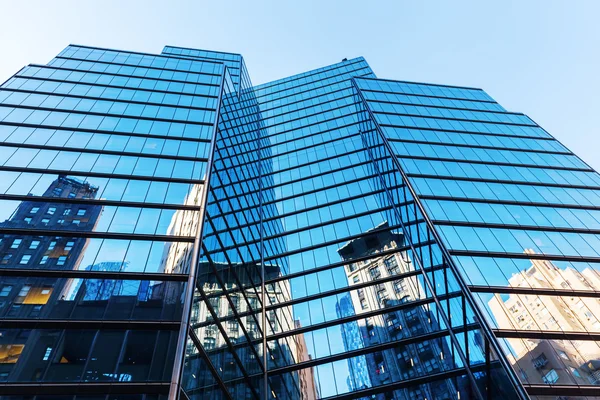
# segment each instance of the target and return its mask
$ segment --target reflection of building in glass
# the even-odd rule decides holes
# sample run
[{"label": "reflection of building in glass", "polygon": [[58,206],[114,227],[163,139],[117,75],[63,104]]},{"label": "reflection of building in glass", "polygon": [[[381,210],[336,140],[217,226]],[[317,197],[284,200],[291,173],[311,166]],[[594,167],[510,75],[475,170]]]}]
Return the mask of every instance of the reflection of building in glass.
[{"label": "reflection of building in glass", "polygon": [[[401,277],[395,280],[389,278],[415,271],[414,267],[407,255],[400,252],[388,252],[403,245],[403,235],[392,230],[379,231],[389,226],[386,221],[375,228],[379,233],[364,236],[346,243],[338,251],[343,260],[351,261],[357,258],[371,256],[367,260],[350,262],[346,266],[349,286],[373,282],[372,284],[353,291],[344,296],[336,306],[339,317],[365,313],[380,308],[383,314],[344,324],[342,329],[345,349],[354,350],[423,334],[440,329],[433,314],[429,310],[427,305],[411,307],[397,311],[386,312],[386,308],[425,298],[423,288],[416,275]],[[351,390],[355,390],[413,378],[428,373],[439,372],[444,369],[444,361],[440,354],[449,354],[447,346],[441,346],[434,341],[403,345],[389,350],[378,351],[347,360],[350,373],[348,384]],[[446,382],[437,382],[433,384],[422,385],[418,388],[404,389],[379,395],[380,399],[411,399],[420,397],[442,399],[457,390],[454,386]],[[385,251],[387,253],[378,257],[377,254]]]},{"label": "reflection of building in glass", "polygon": [[[313,367],[303,369],[298,372],[298,386],[300,395],[298,399],[307,400],[315,400],[320,398],[316,384],[315,377],[315,372]],[[308,351],[305,339],[303,334],[299,334],[296,339],[297,352],[294,358],[296,362],[302,362],[311,360],[311,357]],[[295,328],[300,329],[301,325],[300,321],[296,320],[295,323]]]},{"label": "reflection of building in glass", "polygon": [[[573,332],[599,332],[600,303],[594,297],[563,296],[511,293],[513,294],[495,294],[488,305],[500,329],[513,329],[526,331]],[[568,384],[596,384],[600,379],[600,347],[597,342],[590,340],[554,340],[538,338],[508,340],[515,353],[511,356],[511,362],[524,378],[535,381],[541,379],[545,383]],[[600,290],[600,277],[589,267],[580,272],[571,267],[559,268],[550,261],[532,259],[529,268],[511,276],[508,280],[508,287],[519,288],[570,290]],[[534,254],[533,250],[526,250],[526,254]]]},{"label": "reflection of building in glass", "polygon": [[[358,357],[354,357],[348,360],[349,376],[348,374],[347,383],[350,390],[364,389],[372,386],[370,377],[369,368],[367,364],[367,359],[364,355]],[[363,335],[357,322],[353,321],[342,325],[342,338],[345,350],[356,350],[364,347]],[[356,314],[351,295],[346,293],[339,301],[336,305],[336,313],[341,318],[351,316]]]},{"label": "reflection of building in glass", "polygon": [[[10,218],[0,224],[0,229],[13,230],[15,234],[3,234],[0,243],[0,253],[2,257],[0,268],[21,269],[40,269],[77,270],[87,244],[87,239],[82,237],[48,236],[48,231],[63,229],[82,231],[93,231],[102,210],[102,206],[62,202],[44,202],[31,200],[21,202]],[[0,317],[19,319],[58,317],[69,309],[69,305],[66,301],[65,294],[69,280],[54,278],[1,277],[0,286]],[[39,333],[18,337],[19,331],[11,335],[3,335],[0,339],[0,354],[4,350],[12,365],[18,363],[21,368],[8,368],[4,372],[0,366],[0,382],[22,373],[21,369],[29,357],[33,357],[38,347],[36,343],[39,339]],[[93,199],[96,195],[98,189],[88,183],[64,176],[59,176],[44,192],[43,197],[67,199]],[[44,236],[31,236],[31,230],[44,231]]]},{"label": "reflection of building in glass", "polygon": [[[22,201],[9,220],[0,224],[0,228],[14,230],[20,233],[3,235],[0,244],[0,252],[2,259],[0,268],[23,269],[47,269],[70,270],[79,269],[79,264],[87,243],[87,238],[50,236],[47,231],[69,228],[78,231],[93,231],[102,210],[102,206],[57,202]],[[44,304],[53,304],[62,292],[63,281],[51,278],[44,279],[20,278],[3,278],[1,288],[3,295],[0,299],[0,315],[4,314],[7,317],[32,317],[41,315]],[[72,178],[61,176],[48,187],[44,194],[45,197],[58,197],[68,199],[94,198],[97,189],[89,184]],[[22,230],[37,229],[45,232],[44,236],[27,236],[31,233]]]},{"label": "reflection of building in glass", "polygon": [[[227,340],[235,346],[235,352],[250,374],[258,374],[260,370],[255,361],[262,358],[261,337],[260,293],[251,289],[254,283],[260,281],[260,268],[256,265],[238,265],[234,267],[216,264],[221,273],[230,277],[230,281],[224,283],[230,293],[226,297],[214,275],[205,275],[206,281],[202,283],[203,290],[209,301],[205,302],[198,297],[192,307],[192,320],[196,322],[194,330],[204,349],[208,354],[213,364],[219,368],[224,380],[236,379],[239,374],[232,355],[228,350],[226,341],[217,324],[225,330]],[[277,343],[268,342],[268,362],[273,367],[311,360],[302,334],[296,337],[281,340]],[[274,391],[288,392],[288,399],[318,399],[312,367],[294,373],[285,375],[282,379],[272,383]],[[267,312],[267,322],[270,334],[282,333],[283,328],[280,324],[294,321],[294,327],[299,328],[301,323],[294,320],[292,306],[279,306]],[[289,283],[285,279],[266,286],[266,295],[272,305],[289,302],[291,298]],[[282,277],[279,266],[268,264],[265,267],[265,279],[271,280]],[[200,382],[211,382],[208,371],[197,371],[189,371],[195,375],[194,379]],[[211,268],[208,264],[203,263],[201,269]],[[212,311],[217,317],[217,321],[213,317]],[[238,318],[233,314],[235,308]],[[240,287],[246,290],[239,291]],[[224,269],[228,270],[226,275]]]},{"label": "reflection of building in glass", "polygon": [[[28,65],[0,86],[0,216],[0,335],[0,379],[9,391],[26,398],[55,393],[63,398],[130,395],[144,400],[241,398],[250,400],[352,398],[419,400],[513,398],[571,396],[573,386],[590,399],[598,390],[598,281],[600,176],[525,115],[507,111],[480,89],[378,79],[362,56],[254,87],[241,54],[166,46],[160,55],[71,45],[45,65]],[[541,259],[508,280],[506,272],[526,258]],[[561,266],[571,262],[590,266],[573,271]],[[483,312],[492,308],[500,329]],[[521,254],[524,248],[536,248],[536,257]]]}]

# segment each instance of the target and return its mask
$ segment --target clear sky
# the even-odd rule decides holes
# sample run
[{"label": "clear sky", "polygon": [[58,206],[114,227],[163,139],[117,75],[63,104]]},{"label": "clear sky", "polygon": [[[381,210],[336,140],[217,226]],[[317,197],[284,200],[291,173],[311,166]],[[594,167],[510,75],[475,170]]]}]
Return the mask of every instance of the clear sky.
[{"label": "clear sky", "polygon": [[339,61],[345,57],[364,56],[379,77],[393,79],[481,87],[508,109],[526,113],[596,169],[600,170],[598,122],[600,83],[600,1],[516,0],[494,1],[408,1],[248,0],[233,1],[217,0],[139,0],[7,1],[1,3],[0,46],[0,82],[28,63],[45,63],[70,43],[156,53],[166,44],[243,53],[254,84],[262,83]]}]

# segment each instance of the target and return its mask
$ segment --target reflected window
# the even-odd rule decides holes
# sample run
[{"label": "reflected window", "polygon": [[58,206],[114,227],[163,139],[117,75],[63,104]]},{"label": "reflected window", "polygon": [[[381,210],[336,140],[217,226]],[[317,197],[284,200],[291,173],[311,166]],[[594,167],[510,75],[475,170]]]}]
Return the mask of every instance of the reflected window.
[{"label": "reflected window", "polygon": [[20,260],[19,264],[24,265],[28,264],[31,258],[31,255],[23,255]]},{"label": "reflected window", "polygon": [[5,254],[2,259],[1,262],[3,264],[7,264],[10,260],[12,258],[12,254]]},{"label": "reflected window", "polygon": [[37,249],[41,241],[37,240],[32,240],[30,244],[29,249],[33,250]]},{"label": "reflected window", "polygon": [[42,360],[44,361],[48,361],[52,352],[52,347],[47,347]]},{"label": "reflected window", "polygon": [[24,285],[20,290],[17,297],[15,298],[14,303],[19,304],[23,303],[29,292],[31,290],[31,286],[29,285]]},{"label": "reflected window", "polygon": [[57,261],[57,265],[64,265],[67,259],[67,256],[60,256]]},{"label": "reflected window", "polygon": [[362,298],[360,301],[361,307],[363,310],[368,308],[368,305],[366,299]]},{"label": "reflected window", "polygon": [[42,224],[47,225],[50,221],[51,220],[47,218],[43,218],[41,221]]},{"label": "reflected window", "polygon": [[70,215],[71,211],[71,209],[70,208],[66,208],[65,210],[64,208],[63,215],[66,215],[64,216],[69,215]]},{"label": "reflected window", "polygon": [[558,381],[559,377],[557,372],[553,369],[552,369],[546,373],[542,378],[543,382],[547,384],[550,384],[555,383]]},{"label": "reflected window", "polygon": [[5,285],[0,288],[0,297],[5,297],[9,295],[12,289],[12,286],[10,285]]},{"label": "reflected window", "polygon": [[543,368],[548,362],[548,360],[544,353],[542,353],[537,357],[532,360],[532,362],[535,368]]},{"label": "reflected window", "polygon": [[212,337],[205,337],[203,343],[205,350],[211,350],[215,348],[216,346],[216,339]]},{"label": "reflected window", "polygon": [[49,207],[47,211],[47,214],[52,215],[54,215],[56,211],[56,207]]},{"label": "reflected window", "polygon": [[393,256],[384,260],[384,263],[386,267],[387,271],[389,275],[396,275],[400,273],[400,271],[396,258]]},{"label": "reflected window", "polygon": [[56,245],[56,241],[52,241],[48,246],[48,250],[52,250],[54,249]]},{"label": "reflected window", "polygon": [[49,257],[45,255],[40,259],[40,260],[39,264],[44,265],[42,264],[46,264]]},{"label": "reflected window", "polygon": [[31,214],[35,214],[39,211],[40,207],[32,207],[30,211]]},{"label": "reflected window", "polygon": [[25,217],[27,218],[24,218],[24,222],[27,224],[30,224],[32,220],[33,219],[29,217]]},{"label": "reflected window", "polygon": [[570,366],[571,373],[576,377],[581,378],[581,375],[578,369],[571,367]]},{"label": "reflected window", "polygon": [[72,222],[73,224],[78,226],[79,224],[80,226],[81,220],[77,219],[76,219],[75,218]]},{"label": "reflected window", "polygon": [[72,250],[72,249],[74,245],[74,241],[68,241],[65,246],[64,249],[66,251],[68,251]]},{"label": "reflected window", "polygon": [[77,211],[77,216],[84,216],[86,213],[86,209],[82,208]]},{"label": "reflected window", "polygon": [[567,354],[567,353],[561,350],[557,350],[560,357],[564,359],[565,360],[569,361],[570,359]]},{"label": "reflected window", "polygon": [[381,273],[378,266],[374,266],[374,267],[369,268],[369,272],[371,279],[376,280],[374,279],[378,279],[381,275]]},{"label": "reflected window", "polygon": [[24,348],[24,345],[20,344],[0,344],[0,364],[14,364],[16,363]]},{"label": "reflected window", "polygon": [[20,245],[22,243],[22,239],[14,239],[11,245],[11,249],[17,249]]}]

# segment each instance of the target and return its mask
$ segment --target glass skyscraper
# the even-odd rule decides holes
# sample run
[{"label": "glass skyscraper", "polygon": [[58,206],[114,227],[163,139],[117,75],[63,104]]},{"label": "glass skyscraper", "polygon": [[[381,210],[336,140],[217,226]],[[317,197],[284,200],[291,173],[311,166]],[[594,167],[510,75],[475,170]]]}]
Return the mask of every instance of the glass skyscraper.
[{"label": "glass skyscraper", "polygon": [[0,400],[351,399],[403,400],[468,399],[600,399],[600,176],[524,114],[508,112],[480,89],[378,79],[361,57],[253,87],[242,55],[168,46],[158,55],[71,45],[46,65],[28,65],[0,86]]}]

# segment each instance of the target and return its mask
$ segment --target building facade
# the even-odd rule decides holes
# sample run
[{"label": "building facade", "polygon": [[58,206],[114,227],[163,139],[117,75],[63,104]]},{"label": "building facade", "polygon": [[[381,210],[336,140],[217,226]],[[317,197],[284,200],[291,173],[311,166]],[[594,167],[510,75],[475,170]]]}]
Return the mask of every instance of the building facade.
[{"label": "building facade", "polygon": [[258,86],[252,84],[244,60],[239,54],[166,46],[159,55],[70,45],[47,64],[26,66],[0,86],[0,260],[0,400],[351,399],[600,399],[600,176],[524,114],[508,112],[481,89],[378,79],[361,56]]}]

